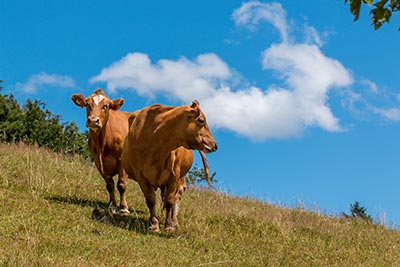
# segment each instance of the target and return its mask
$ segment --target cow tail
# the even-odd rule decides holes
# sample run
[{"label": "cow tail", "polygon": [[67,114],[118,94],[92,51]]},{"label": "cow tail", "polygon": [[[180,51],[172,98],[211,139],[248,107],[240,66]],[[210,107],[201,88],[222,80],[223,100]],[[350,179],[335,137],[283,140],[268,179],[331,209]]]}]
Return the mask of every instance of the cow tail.
[{"label": "cow tail", "polygon": [[209,170],[209,166],[205,155],[204,152],[203,152],[199,150],[199,153],[202,159],[203,164],[204,168],[204,172],[206,177],[206,182],[207,182],[209,187],[211,188],[215,188],[214,187],[211,182],[210,174]]}]

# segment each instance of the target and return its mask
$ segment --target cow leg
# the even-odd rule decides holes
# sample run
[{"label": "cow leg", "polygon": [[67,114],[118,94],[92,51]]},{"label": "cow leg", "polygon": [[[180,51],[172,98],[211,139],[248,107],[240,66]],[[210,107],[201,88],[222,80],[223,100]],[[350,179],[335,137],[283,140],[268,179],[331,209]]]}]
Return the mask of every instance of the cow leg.
[{"label": "cow leg", "polygon": [[149,218],[150,225],[148,230],[150,231],[157,232],[159,231],[159,222],[156,216],[156,196],[154,188],[149,184],[146,182],[140,182],[139,184],[146,200],[146,203],[148,207],[150,214],[150,220]]},{"label": "cow leg", "polygon": [[178,225],[177,215],[179,207],[178,208],[179,202],[179,201],[177,197],[178,193],[177,183],[176,185],[175,179],[170,179],[170,181],[167,185],[165,191],[166,189],[165,196],[164,205],[166,209],[166,213],[165,230],[168,231],[173,231]]},{"label": "cow leg", "polygon": [[112,177],[103,177],[106,183],[106,188],[109,194],[109,207],[110,211],[114,214],[118,211],[117,206],[115,195],[115,185],[114,181]]},{"label": "cow leg", "polygon": [[120,212],[123,214],[129,214],[128,206],[126,200],[125,195],[127,184],[128,176],[122,168],[121,167],[120,172],[118,178],[117,188],[119,192],[120,196]]},{"label": "cow leg", "polygon": [[178,215],[180,202],[183,196],[184,191],[186,190],[187,186],[185,182],[184,177],[181,177],[179,181],[179,185],[177,190],[175,194],[174,195],[174,199],[172,207],[171,215],[171,219],[172,219],[170,224],[172,225],[172,230],[179,226],[178,218],[177,217]]},{"label": "cow leg", "polygon": [[176,225],[174,226],[179,226],[178,220],[177,216],[179,211],[179,205],[181,200],[183,196],[183,192],[185,191],[186,187],[186,183],[183,183],[185,184],[179,186],[177,193],[175,195],[175,203],[173,207],[172,217],[173,223]]}]

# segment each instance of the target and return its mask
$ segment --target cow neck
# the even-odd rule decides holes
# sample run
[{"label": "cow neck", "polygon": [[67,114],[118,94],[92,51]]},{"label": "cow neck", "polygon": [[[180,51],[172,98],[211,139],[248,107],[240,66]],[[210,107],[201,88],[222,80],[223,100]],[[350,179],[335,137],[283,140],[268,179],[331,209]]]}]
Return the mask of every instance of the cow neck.
[{"label": "cow neck", "polygon": [[180,109],[183,111],[183,107],[178,107],[159,114],[160,118],[160,122],[157,126],[154,132],[154,140],[163,140],[157,150],[161,153],[167,154],[179,147],[184,145],[186,140],[183,139],[179,133],[180,129],[177,126],[183,118],[184,114]]}]

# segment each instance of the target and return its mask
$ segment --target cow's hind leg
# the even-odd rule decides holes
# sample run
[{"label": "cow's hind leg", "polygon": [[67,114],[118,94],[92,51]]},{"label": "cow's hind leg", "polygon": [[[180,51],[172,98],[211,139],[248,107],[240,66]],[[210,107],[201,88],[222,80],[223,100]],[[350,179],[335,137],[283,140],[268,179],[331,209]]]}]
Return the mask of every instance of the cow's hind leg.
[{"label": "cow's hind leg", "polygon": [[178,215],[180,202],[183,196],[183,194],[186,188],[186,184],[182,185],[180,185],[176,194],[175,195],[175,203],[173,207],[172,215],[172,219],[173,223],[175,226],[179,226],[177,215]]},{"label": "cow's hind leg", "polygon": [[115,195],[115,185],[114,181],[112,177],[103,177],[106,183],[106,188],[109,194],[109,208],[110,210],[114,215],[118,210]]},{"label": "cow's hind leg", "polygon": [[149,184],[146,182],[139,182],[139,184],[146,200],[146,203],[150,212],[150,217],[149,221],[150,221],[149,231],[158,232],[159,230],[159,222],[156,216],[156,196],[154,188]]},{"label": "cow's hind leg", "polygon": [[125,195],[127,184],[128,177],[124,170],[122,169],[121,168],[118,178],[117,189],[118,189],[120,196],[120,209],[119,211],[123,214],[129,214],[128,206],[126,200]]}]

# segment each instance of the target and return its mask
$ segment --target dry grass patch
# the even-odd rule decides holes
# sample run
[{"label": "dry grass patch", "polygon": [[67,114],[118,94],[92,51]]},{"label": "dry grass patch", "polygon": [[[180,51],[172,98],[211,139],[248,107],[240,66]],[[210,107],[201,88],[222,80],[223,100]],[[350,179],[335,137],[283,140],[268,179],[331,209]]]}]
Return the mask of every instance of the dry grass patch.
[{"label": "dry grass patch", "polygon": [[[0,197],[2,201],[0,208],[0,265],[5,266],[361,266],[400,266],[400,233],[382,226],[369,224],[362,221],[333,218],[300,209],[289,209],[266,204],[261,202],[193,188],[186,191],[182,202],[179,216],[181,227],[174,233],[148,234],[147,230],[149,214],[143,197],[136,183],[131,180],[128,184],[127,199],[131,212],[128,216],[110,215],[107,211],[107,195],[104,184],[93,164],[76,157],[55,154],[46,150],[22,145],[10,145],[0,144]],[[159,198],[158,212],[160,221],[164,220]]]}]

